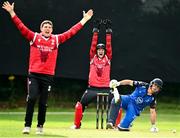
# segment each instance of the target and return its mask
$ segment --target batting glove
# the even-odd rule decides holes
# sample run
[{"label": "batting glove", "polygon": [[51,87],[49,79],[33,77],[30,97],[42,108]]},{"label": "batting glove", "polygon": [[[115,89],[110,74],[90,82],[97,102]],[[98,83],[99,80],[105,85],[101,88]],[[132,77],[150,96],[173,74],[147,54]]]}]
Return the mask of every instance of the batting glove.
[{"label": "batting glove", "polygon": [[115,88],[120,85],[120,81],[119,83],[118,81],[114,79],[110,81],[109,87],[111,88]]}]

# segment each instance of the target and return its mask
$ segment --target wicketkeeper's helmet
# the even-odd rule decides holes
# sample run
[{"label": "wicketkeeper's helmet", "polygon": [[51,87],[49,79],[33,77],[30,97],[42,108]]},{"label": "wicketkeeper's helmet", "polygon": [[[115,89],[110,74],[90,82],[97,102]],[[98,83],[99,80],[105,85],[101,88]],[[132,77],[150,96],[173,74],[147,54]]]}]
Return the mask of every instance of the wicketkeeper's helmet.
[{"label": "wicketkeeper's helmet", "polygon": [[101,49],[107,50],[106,49],[106,48],[104,44],[103,43],[99,43],[98,45],[97,43],[96,50]]}]

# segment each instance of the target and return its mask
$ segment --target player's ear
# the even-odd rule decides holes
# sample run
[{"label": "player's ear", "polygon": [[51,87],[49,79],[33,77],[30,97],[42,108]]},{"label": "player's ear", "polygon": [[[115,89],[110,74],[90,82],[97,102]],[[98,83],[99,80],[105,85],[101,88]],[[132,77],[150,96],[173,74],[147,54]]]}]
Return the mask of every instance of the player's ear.
[{"label": "player's ear", "polygon": [[40,28],[39,28],[42,33],[42,24],[41,22]]}]

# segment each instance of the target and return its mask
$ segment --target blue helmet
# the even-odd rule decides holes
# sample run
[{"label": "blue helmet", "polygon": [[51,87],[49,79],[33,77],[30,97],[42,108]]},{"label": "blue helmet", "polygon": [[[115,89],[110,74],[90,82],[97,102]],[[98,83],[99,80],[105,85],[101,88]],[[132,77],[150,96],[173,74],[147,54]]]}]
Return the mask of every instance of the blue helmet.
[{"label": "blue helmet", "polygon": [[163,83],[163,82],[160,78],[156,78],[154,79],[150,82],[150,86],[152,86],[152,84],[155,84],[162,89]]}]

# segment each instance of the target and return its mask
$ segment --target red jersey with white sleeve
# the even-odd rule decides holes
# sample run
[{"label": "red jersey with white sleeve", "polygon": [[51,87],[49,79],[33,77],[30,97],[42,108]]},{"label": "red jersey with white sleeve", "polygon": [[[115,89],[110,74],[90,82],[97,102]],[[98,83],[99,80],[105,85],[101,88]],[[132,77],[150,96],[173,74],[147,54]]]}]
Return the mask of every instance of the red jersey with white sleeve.
[{"label": "red jersey with white sleeve", "polygon": [[29,68],[29,72],[31,72],[43,74],[54,75],[55,73],[56,62],[58,51],[58,45],[64,42],[68,39],[72,37],[74,35],[82,28],[82,24],[80,22],[75,25],[67,31],[61,34],[54,35],[52,34],[49,38],[45,38],[41,33],[36,33],[27,28],[17,16],[14,16],[12,19],[16,26],[24,37],[30,42],[30,51]]},{"label": "red jersey with white sleeve", "polygon": [[106,53],[104,57],[102,59],[98,57],[96,53],[96,49],[98,38],[98,34],[99,33],[95,32],[93,34],[91,46],[90,53],[90,64],[89,81],[89,86],[98,87],[109,87],[110,77],[110,70],[112,55],[111,37],[111,34],[106,34]]}]

